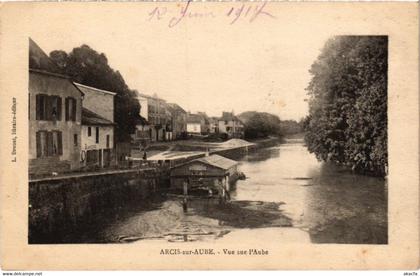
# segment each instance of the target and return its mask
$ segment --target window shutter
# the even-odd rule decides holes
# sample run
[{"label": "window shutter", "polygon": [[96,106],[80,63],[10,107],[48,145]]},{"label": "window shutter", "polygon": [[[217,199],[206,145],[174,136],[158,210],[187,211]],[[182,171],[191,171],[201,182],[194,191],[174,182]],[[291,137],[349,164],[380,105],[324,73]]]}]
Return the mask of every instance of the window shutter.
[{"label": "window shutter", "polygon": [[40,95],[40,120],[46,120],[46,105],[47,97],[44,95]]},{"label": "window shutter", "polygon": [[46,138],[47,142],[47,156],[52,156],[53,154],[53,133],[51,132],[47,132]]},{"label": "window shutter", "polygon": [[58,148],[58,154],[61,155],[63,154],[62,136],[62,132],[61,131],[57,131]]},{"label": "window shutter", "polygon": [[96,127],[96,143],[99,143],[99,127]]},{"label": "window shutter", "polygon": [[75,121],[76,121],[76,115],[77,103],[76,99],[72,98],[72,120]]},{"label": "window shutter", "polygon": [[40,115],[41,111],[41,95],[37,94],[36,97],[36,120],[40,120],[41,119]]},{"label": "window shutter", "polygon": [[37,131],[39,132],[36,132],[36,145],[37,157],[41,157],[42,154],[41,149],[41,132]]},{"label": "window shutter", "polygon": [[45,120],[52,120],[52,97],[50,96],[44,96],[43,99],[45,109],[44,110],[44,116],[43,116]]},{"label": "window shutter", "polygon": [[65,120],[68,121],[69,119],[69,99],[67,96],[65,99]]},{"label": "window shutter", "polygon": [[57,120],[60,121],[61,121],[62,107],[62,98],[58,96],[57,97]]}]

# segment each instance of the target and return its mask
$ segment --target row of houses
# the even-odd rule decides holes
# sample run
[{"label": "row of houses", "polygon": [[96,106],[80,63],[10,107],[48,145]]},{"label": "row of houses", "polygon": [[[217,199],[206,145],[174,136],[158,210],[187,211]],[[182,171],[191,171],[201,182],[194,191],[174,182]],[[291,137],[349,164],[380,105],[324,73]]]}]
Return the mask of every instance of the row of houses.
[{"label": "row of houses", "polygon": [[[114,140],[114,99],[117,93],[84,85],[73,81],[68,77],[57,73],[56,66],[36,43],[30,39],[29,48],[29,159],[29,174],[36,174],[69,171],[84,169],[108,167],[119,161],[115,152],[116,144]],[[209,117],[203,112],[192,114],[186,111],[176,103],[169,103],[155,95],[151,96],[139,93],[137,99],[140,104],[140,120],[136,127],[136,131],[132,135],[133,140],[150,142],[182,139],[192,135],[200,135],[214,133],[225,133],[227,138],[244,138],[244,128],[242,123],[232,112],[224,112],[220,118]]]},{"label": "row of houses", "polygon": [[182,139],[192,135],[203,135],[215,133],[224,133],[227,138],[244,138],[244,126],[241,120],[231,112],[223,112],[221,117],[210,117],[204,112],[198,112],[195,114],[185,111],[182,107],[175,103],[169,103],[156,95],[151,96],[145,94],[139,93],[137,98],[141,107],[140,112],[140,116],[146,119],[138,124],[136,128],[136,132],[132,135],[133,140],[147,140],[152,142],[159,141],[166,141]]},{"label": "row of houses", "polygon": [[34,41],[30,40],[29,55],[30,62],[29,73],[29,113],[29,174],[36,174],[69,171],[92,167],[110,167],[113,161],[114,135],[114,98],[116,93],[80,84],[72,81],[69,77],[51,72],[54,65],[43,51]]}]

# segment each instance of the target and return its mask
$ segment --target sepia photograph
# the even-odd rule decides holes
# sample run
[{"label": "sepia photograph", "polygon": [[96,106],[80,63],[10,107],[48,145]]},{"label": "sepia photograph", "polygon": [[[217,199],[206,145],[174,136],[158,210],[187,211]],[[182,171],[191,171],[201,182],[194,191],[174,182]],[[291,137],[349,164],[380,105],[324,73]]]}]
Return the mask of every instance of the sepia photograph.
[{"label": "sepia photograph", "polygon": [[[415,4],[319,3],[233,2],[213,3],[181,1],[177,2],[111,3],[46,3],[11,5],[2,10],[3,27],[2,68],[19,75],[12,80],[0,82],[3,91],[10,91],[4,101],[9,114],[7,142],[12,147],[4,163],[14,168],[1,177],[10,179],[4,191],[2,223],[17,223],[16,232],[8,225],[4,248],[12,248],[14,238],[26,257],[7,259],[18,267],[36,267],[35,263],[24,261],[32,258],[46,264],[45,268],[237,269],[320,268],[358,268],[413,267],[418,265],[418,213],[418,164],[413,153],[417,154],[418,103],[418,18]],[[62,262],[52,263],[54,254],[63,257]],[[14,60],[19,58],[14,67],[4,66]],[[22,8],[22,18],[18,19],[18,7]],[[401,239],[404,245],[395,250]]]},{"label": "sepia photograph", "polygon": [[[270,239],[279,236],[282,242],[377,244],[387,244],[387,36],[333,36],[316,45],[304,44],[314,48],[310,54],[300,53],[301,58],[293,62],[279,58],[292,50],[279,47],[261,55],[262,63],[271,62],[274,54],[279,65],[268,69],[297,79],[278,79],[263,73],[256,75],[254,65],[236,72],[235,64],[213,64],[224,68],[220,73],[233,72],[235,80],[250,78],[249,87],[265,83],[254,96],[248,97],[252,89],[229,95],[231,80],[218,77],[196,96],[206,98],[206,104],[185,105],[180,95],[193,92],[186,90],[174,95],[151,82],[148,86],[157,88],[150,91],[142,87],[130,88],[119,70],[111,67],[107,57],[120,58],[121,52],[100,53],[87,44],[76,45],[69,51],[48,48],[48,55],[33,39],[29,41],[29,243],[122,243],[156,239],[169,242],[190,242],[210,239],[239,241],[252,232]],[[213,70],[200,63],[198,72],[186,72],[194,75]],[[183,60],[175,66],[182,68],[187,61]]]}]

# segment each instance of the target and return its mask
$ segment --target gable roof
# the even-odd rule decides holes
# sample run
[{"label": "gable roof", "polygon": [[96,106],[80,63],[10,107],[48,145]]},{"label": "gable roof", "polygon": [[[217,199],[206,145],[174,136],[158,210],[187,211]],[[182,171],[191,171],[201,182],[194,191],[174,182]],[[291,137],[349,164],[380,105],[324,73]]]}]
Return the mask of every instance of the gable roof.
[{"label": "gable roof", "polygon": [[186,114],[187,113],[182,107],[175,103],[168,103],[166,104],[168,108],[171,112],[175,112],[184,113]]},{"label": "gable roof", "polygon": [[94,112],[86,108],[82,108],[82,125],[97,125],[110,126],[115,125],[114,123],[106,119]]},{"label": "gable roof", "polygon": [[29,39],[29,68],[34,69],[36,69],[46,71],[52,73],[58,72],[58,67],[42,49],[30,38]]},{"label": "gable roof", "polygon": [[197,112],[197,115],[201,117],[204,121],[205,124],[209,124],[209,118],[205,112]]},{"label": "gable roof", "polygon": [[226,170],[238,164],[239,163],[235,161],[216,154],[211,155],[207,156],[194,160],[195,161],[196,161]]},{"label": "gable roof", "polygon": [[196,114],[188,114],[187,119],[187,123],[201,123],[202,119],[202,117]]},{"label": "gable roof", "polygon": [[189,161],[188,162],[177,165],[171,168],[171,170],[177,168],[194,163],[198,163],[197,162],[208,165],[225,170],[227,170],[234,166],[238,164],[239,163],[235,161],[216,154],[211,155],[203,157]]},{"label": "gable roof", "polygon": [[85,85],[75,82],[73,82],[81,91],[86,93],[87,92],[91,91],[94,92],[98,92],[108,94],[114,96],[117,94],[117,93],[101,89]]},{"label": "gable roof", "polygon": [[218,120],[223,121],[238,121],[242,123],[242,121],[236,116],[231,112],[223,112],[221,118]]}]

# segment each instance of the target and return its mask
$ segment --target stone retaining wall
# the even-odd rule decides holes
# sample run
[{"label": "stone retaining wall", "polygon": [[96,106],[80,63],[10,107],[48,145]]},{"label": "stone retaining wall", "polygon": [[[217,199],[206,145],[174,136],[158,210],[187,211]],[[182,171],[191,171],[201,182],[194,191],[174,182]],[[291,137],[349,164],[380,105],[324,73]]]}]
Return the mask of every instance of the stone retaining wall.
[{"label": "stone retaining wall", "polygon": [[56,242],[58,237],[64,237],[66,231],[76,231],[78,226],[89,223],[90,219],[99,213],[111,208],[118,208],[133,201],[138,202],[144,200],[165,184],[166,180],[158,178],[156,172],[132,171],[125,171],[106,174],[92,174],[64,177],[57,179],[51,178],[43,180],[34,180],[29,182],[29,229],[28,238],[30,243],[43,243]]}]

